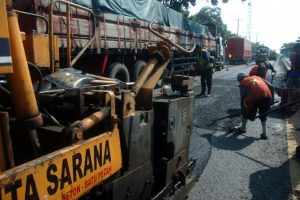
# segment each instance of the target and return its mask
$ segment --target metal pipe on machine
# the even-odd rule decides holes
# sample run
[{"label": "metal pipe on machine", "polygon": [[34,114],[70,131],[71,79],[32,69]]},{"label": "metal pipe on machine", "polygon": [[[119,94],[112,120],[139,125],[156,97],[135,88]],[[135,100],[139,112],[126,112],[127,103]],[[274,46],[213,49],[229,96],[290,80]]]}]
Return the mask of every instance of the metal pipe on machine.
[{"label": "metal pipe on machine", "polygon": [[17,16],[15,12],[9,11],[8,14],[8,21],[9,33],[13,66],[14,73],[8,75],[9,88],[11,93],[11,96],[16,114],[17,119],[18,119],[25,123],[25,125],[29,133],[31,141],[34,147],[35,152],[38,156],[40,150],[40,146],[35,129],[43,124],[42,118],[38,108],[34,92],[30,75],[27,61],[23,44],[20,32]]}]

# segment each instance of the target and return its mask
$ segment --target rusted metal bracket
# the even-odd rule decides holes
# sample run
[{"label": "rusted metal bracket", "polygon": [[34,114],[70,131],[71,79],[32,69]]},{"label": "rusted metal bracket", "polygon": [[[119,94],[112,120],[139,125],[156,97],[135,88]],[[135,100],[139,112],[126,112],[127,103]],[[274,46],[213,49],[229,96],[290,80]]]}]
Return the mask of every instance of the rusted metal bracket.
[{"label": "rusted metal bracket", "polygon": [[196,46],[195,44],[191,50],[187,50],[182,47],[179,45],[173,42],[172,41],[161,34],[153,29],[152,26],[152,24],[157,20],[155,19],[149,24],[149,28],[150,32],[151,32],[155,35],[163,40],[172,46],[173,46],[182,51],[186,53],[193,53],[196,47]]},{"label": "rusted metal bracket", "polygon": [[0,112],[0,136],[1,142],[0,140],[1,148],[1,161],[0,159],[1,164],[0,168],[0,172],[6,170],[6,169],[14,167],[15,165],[12,142],[9,131],[9,116],[8,112]]},{"label": "rusted metal bracket", "polygon": [[38,14],[31,13],[18,10],[12,10],[18,14],[25,15],[37,18],[42,20],[45,24],[45,33],[48,34],[48,30],[49,24],[46,18],[46,17],[43,16]]},{"label": "rusted metal bracket", "polygon": [[[49,22],[49,41],[50,65],[53,74],[55,66],[54,59],[54,46],[53,41],[54,35],[53,24],[53,20],[54,6],[57,2],[65,4],[69,6],[69,7],[73,7],[81,9],[86,11],[90,13],[93,20],[93,33],[91,38],[88,43],[84,46],[76,56],[71,60],[71,52],[69,51],[67,52],[67,56],[70,62],[68,67],[72,67],[78,60],[81,56],[87,49],[92,43],[95,40],[96,36],[95,29],[96,31],[96,21],[95,16],[92,10],[74,3],[64,0],[52,0],[50,5]],[[71,44],[70,39],[71,41],[70,35],[67,35],[67,41],[69,40],[67,49],[71,49]],[[71,26],[70,28],[70,23],[67,23],[67,32],[70,32]],[[71,10],[72,9],[68,9],[67,14],[67,15],[70,14]]]},{"label": "rusted metal bracket", "polygon": [[103,107],[98,111],[79,121],[74,122],[70,127],[66,128],[67,134],[71,135],[72,143],[77,142],[83,139],[84,132],[92,128],[101,122],[105,119],[111,116],[112,124],[111,130],[112,130],[117,127],[117,116],[115,111],[116,107],[115,102],[115,95],[113,91],[103,90],[93,90],[92,92],[96,95],[105,95],[103,96],[104,102],[104,107]]},{"label": "rusted metal bracket", "polygon": [[135,99],[137,107],[141,109],[148,110],[152,109],[153,90],[155,87],[158,81],[162,75],[170,61],[170,59],[169,59],[155,71],[144,84]]},{"label": "rusted metal bracket", "polygon": [[127,91],[128,92],[122,92],[121,97],[122,104],[121,102],[122,108],[122,117],[125,118],[133,114],[135,110],[135,105],[136,101],[134,97],[131,92]]},{"label": "rusted metal bracket", "polygon": [[153,90],[158,82],[170,61],[171,55],[172,54],[171,47],[173,46],[182,51],[186,53],[192,53],[197,45],[194,45],[193,49],[189,51],[185,49],[177,44],[171,41],[152,28],[153,21],[149,25],[149,30],[155,35],[164,40],[160,42],[155,46],[150,46],[148,50],[151,55],[151,59],[148,61],[147,65],[142,71],[136,82],[134,84],[130,92],[122,92],[122,117],[126,117],[134,113],[136,107],[143,109],[151,109],[152,105],[152,96]]}]

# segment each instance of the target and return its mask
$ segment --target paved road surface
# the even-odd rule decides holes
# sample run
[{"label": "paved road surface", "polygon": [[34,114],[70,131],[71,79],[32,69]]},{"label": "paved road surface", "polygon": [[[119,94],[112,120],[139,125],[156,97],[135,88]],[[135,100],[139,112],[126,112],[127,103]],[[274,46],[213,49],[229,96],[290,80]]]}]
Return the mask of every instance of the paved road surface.
[{"label": "paved road surface", "polygon": [[[249,72],[250,67],[245,65],[239,66],[231,66],[224,70],[214,73],[212,96],[207,98],[199,98],[195,99],[194,121],[194,130],[191,139],[190,156],[197,159],[197,165],[194,172],[199,178],[189,195],[190,199],[216,200],[220,199],[229,200],[239,199],[268,200],[276,200],[289,199],[291,195],[294,184],[298,182],[299,178],[295,178],[292,173],[292,185],[290,179],[290,171],[293,172],[291,161],[295,163],[297,168],[297,163],[291,156],[287,139],[288,132],[292,138],[291,132],[286,124],[286,116],[279,112],[272,113],[268,118],[269,140],[260,140],[261,128],[260,121],[258,120],[247,124],[247,133],[240,135],[235,135],[230,132],[230,128],[239,124],[239,118],[227,119],[210,126],[211,122],[216,118],[235,113],[239,111],[239,91],[236,76],[239,72]],[[281,68],[276,64],[273,65],[278,72],[277,80],[281,79],[280,76]],[[196,81],[195,93],[199,93],[199,80]],[[266,78],[270,81],[270,76]]]}]

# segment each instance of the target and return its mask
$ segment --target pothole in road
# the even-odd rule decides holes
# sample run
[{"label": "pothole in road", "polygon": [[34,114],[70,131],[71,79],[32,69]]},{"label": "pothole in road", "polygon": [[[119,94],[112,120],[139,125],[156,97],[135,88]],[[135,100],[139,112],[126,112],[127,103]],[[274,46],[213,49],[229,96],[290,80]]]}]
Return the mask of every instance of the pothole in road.
[{"label": "pothole in road", "polygon": [[269,128],[272,128],[273,130],[280,131],[284,130],[284,128],[282,124],[277,124]]}]

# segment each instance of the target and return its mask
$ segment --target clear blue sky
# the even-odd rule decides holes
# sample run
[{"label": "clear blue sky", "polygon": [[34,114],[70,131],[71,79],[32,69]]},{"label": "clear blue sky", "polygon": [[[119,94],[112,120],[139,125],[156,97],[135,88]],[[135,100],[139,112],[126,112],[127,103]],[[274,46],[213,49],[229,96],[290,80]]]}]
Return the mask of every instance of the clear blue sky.
[{"label": "clear blue sky", "polygon": [[[294,42],[300,35],[300,0],[247,0],[245,3],[240,0],[228,0],[228,3],[221,4],[222,0],[220,0],[218,5],[221,9],[223,22],[227,25],[229,30],[237,34],[238,20],[239,22],[239,35],[245,37],[249,18],[248,16],[249,4],[252,1],[251,24],[251,42],[256,42],[257,41],[279,52],[279,50],[283,43]],[[196,6],[189,9],[192,14],[196,14],[203,6],[212,6],[205,0],[196,0]]]}]

